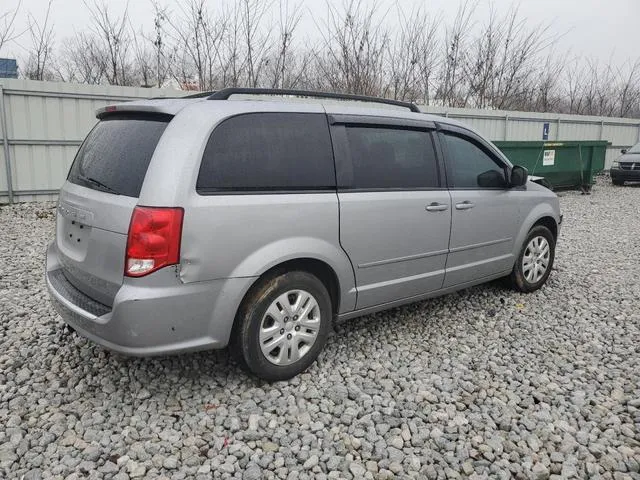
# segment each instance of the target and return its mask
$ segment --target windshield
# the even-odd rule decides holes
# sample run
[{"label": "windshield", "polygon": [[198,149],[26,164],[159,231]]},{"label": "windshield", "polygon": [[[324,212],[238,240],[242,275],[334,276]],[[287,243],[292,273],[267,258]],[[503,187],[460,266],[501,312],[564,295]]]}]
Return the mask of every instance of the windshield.
[{"label": "windshield", "polygon": [[640,142],[638,143],[629,149],[628,148],[627,153],[633,153],[635,154],[640,153]]}]

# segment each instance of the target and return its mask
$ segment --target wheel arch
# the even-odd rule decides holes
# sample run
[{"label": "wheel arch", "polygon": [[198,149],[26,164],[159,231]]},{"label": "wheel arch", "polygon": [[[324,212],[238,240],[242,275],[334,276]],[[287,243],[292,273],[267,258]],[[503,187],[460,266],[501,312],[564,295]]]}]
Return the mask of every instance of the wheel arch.
[{"label": "wheel arch", "polygon": [[559,221],[558,214],[551,204],[545,202],[537,205],[531,210],[522,223],[521,227],[515,242],[514,243],[514,260],[518,257],[524,241],[532,228],[538,225],[542,225],[548,228],[552,233],[556,241],[559,233],[558,219]]},{"label": "wheel arch", "polygon": [[553,235],[554,238],[557,242],[558,234],[558,225],[554,218],[550,216],[544,216],[537,220],[531,227],[529,231],[533,228],[540,225],[545,227],[549,229]]},{"label": "wheel arch", "polygon": [[270,278],[274,278],[284,273],[292,271],[303,271],[311,274],[317,277],[327,289],[331,300],[332,308],[332,313],[335,317],[339,312],[341,299],[340,281],[336,271],[327,263],[314,257],[299,257],[283,261],[267,269],[256,278],[249,287],[238,304],[234,317],[230,335],[232,340],[238,333],[238,329],[241,322],[239,313],[245,304],[259,289],[262,284]]},{"label": "wheel arch", "polygon": [[264,275],[288,268],[296,267],[317,275],[327,284],[337,284],[338,292],[335,296],[336,300],[336,313],[341,313],[355,309],[356,300],[355,277],[352,265],[344,250],[338,245],[321,238],[309,237],[294,237],[279,240],[263,246],[244,258],[234,269],[229,277],[256,277],[257,282],[261,281]]},{"label": "wheel arch", "polygon": [[[554,245],[551,246],[550,261],[547,265],[540,278],[526,279],[524,271],[523,261],[521,257],[526,251],[528,239],[540,234],[540,230],[532,233],[532,231],[538,227],[544,227],[551,236],[553,244],[556,242],[558,233],[558,225],[554,217],[548,215],[544,215],[534,220],[532,224],[527,228],[523,228],[524,237],[519,241],[518,246],[520,250],[515,256],[515,261],[513,269],[509,277],[513,287],[518,291],[525,293],[530,293],[542,287],[551,273],[554,259]],[[538,273],[537,266],[534,274]]]},{"label": "wheel arch", "polygon": [[340,283],[339,277],[333,268],[327,263],[316,258],[308,257],[302,257],[284,261],[271,267],[262,273],[253,283],[246,295],[242,300],[241,305],[254,288],[266,279],[271,278],[290,271],[303,271],[311,274],[317,277],[323,284],[327,290],[331,299],[332,309],[333,315],[337,315],[339,311],[341,298]]}]

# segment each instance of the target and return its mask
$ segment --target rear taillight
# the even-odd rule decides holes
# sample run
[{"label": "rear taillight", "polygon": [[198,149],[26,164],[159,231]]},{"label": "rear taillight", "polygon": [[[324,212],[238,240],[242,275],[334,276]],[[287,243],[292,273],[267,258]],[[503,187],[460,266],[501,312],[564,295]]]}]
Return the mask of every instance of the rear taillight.
[{"label": "rear taillight", "polygon": [[133,212],[129,228],[125,261],[125,276],[138,277],[146,275],[163,267],[179,263],[183,216],[184,212],[182,208],[149,207],[136,207]]}]

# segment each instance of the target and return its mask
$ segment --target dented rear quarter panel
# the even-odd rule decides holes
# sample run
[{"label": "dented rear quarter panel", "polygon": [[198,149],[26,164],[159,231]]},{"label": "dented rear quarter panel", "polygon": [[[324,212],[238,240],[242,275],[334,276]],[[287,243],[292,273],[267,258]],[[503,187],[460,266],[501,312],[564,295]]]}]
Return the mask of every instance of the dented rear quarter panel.
[{"label": "dented rear quarter panel", "polygon": [[323,105],[299,103],[294,104],[251,101],[227,102],[203,101],[184,108],[172,120],[160,141],[152,159],[140,194],[139,205],[152,206],[175,206],[185,208],[181,249],[180,280],[185,283],[237,278],[258,277],[271,268],[288,260],[310,258],[325,262],[333,269],[340,283],[340,313],[354,309],[356,297],[355,281],[351,264],[339,241],[339,206],[336,192],[309,193],[237,194],[200,195],[196,191],[196,183],[202,157],[209,137],[217,125],[228,118],[246,113],[269,112],[324,113]]},{"label": "dented rear quarter panel", "polygon": [[355,307],[355,286],[351,263],[339,244],[339,211],[337,193],[325,193],[254,195],[228,195],[194,196],[185,214],[181,266],[181,278],[186,282],[227,278],[251,277],[258,276],[275,266],[289,260],[308,258],[319,260],[329,265],[334,271],[340,283],[341,295],[340,312],[351,310]]}]

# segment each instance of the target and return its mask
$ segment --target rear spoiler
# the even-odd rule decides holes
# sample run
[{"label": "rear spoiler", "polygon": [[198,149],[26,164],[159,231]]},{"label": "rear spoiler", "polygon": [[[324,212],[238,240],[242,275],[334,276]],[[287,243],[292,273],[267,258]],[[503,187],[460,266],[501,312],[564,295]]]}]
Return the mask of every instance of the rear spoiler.
[{"label": "rear spoiler", "polygon": [[139,100],[108,105],[100,108],[96,110],[96,118],[101,119],[111,114],[123,113],[160,114],[174,116],[181,110],[187,106],[193,103],[204,101],[203,99],[167,98],[165,99],[159,99]]},{"label": "rear spoiler", "polygon": [[150,105],[129,105],[125,103],[123,104],[110,105],[96,109],[96,118],[101,119],[108,115],[118,113],[153,113],[166,114],[166,111]]}]

